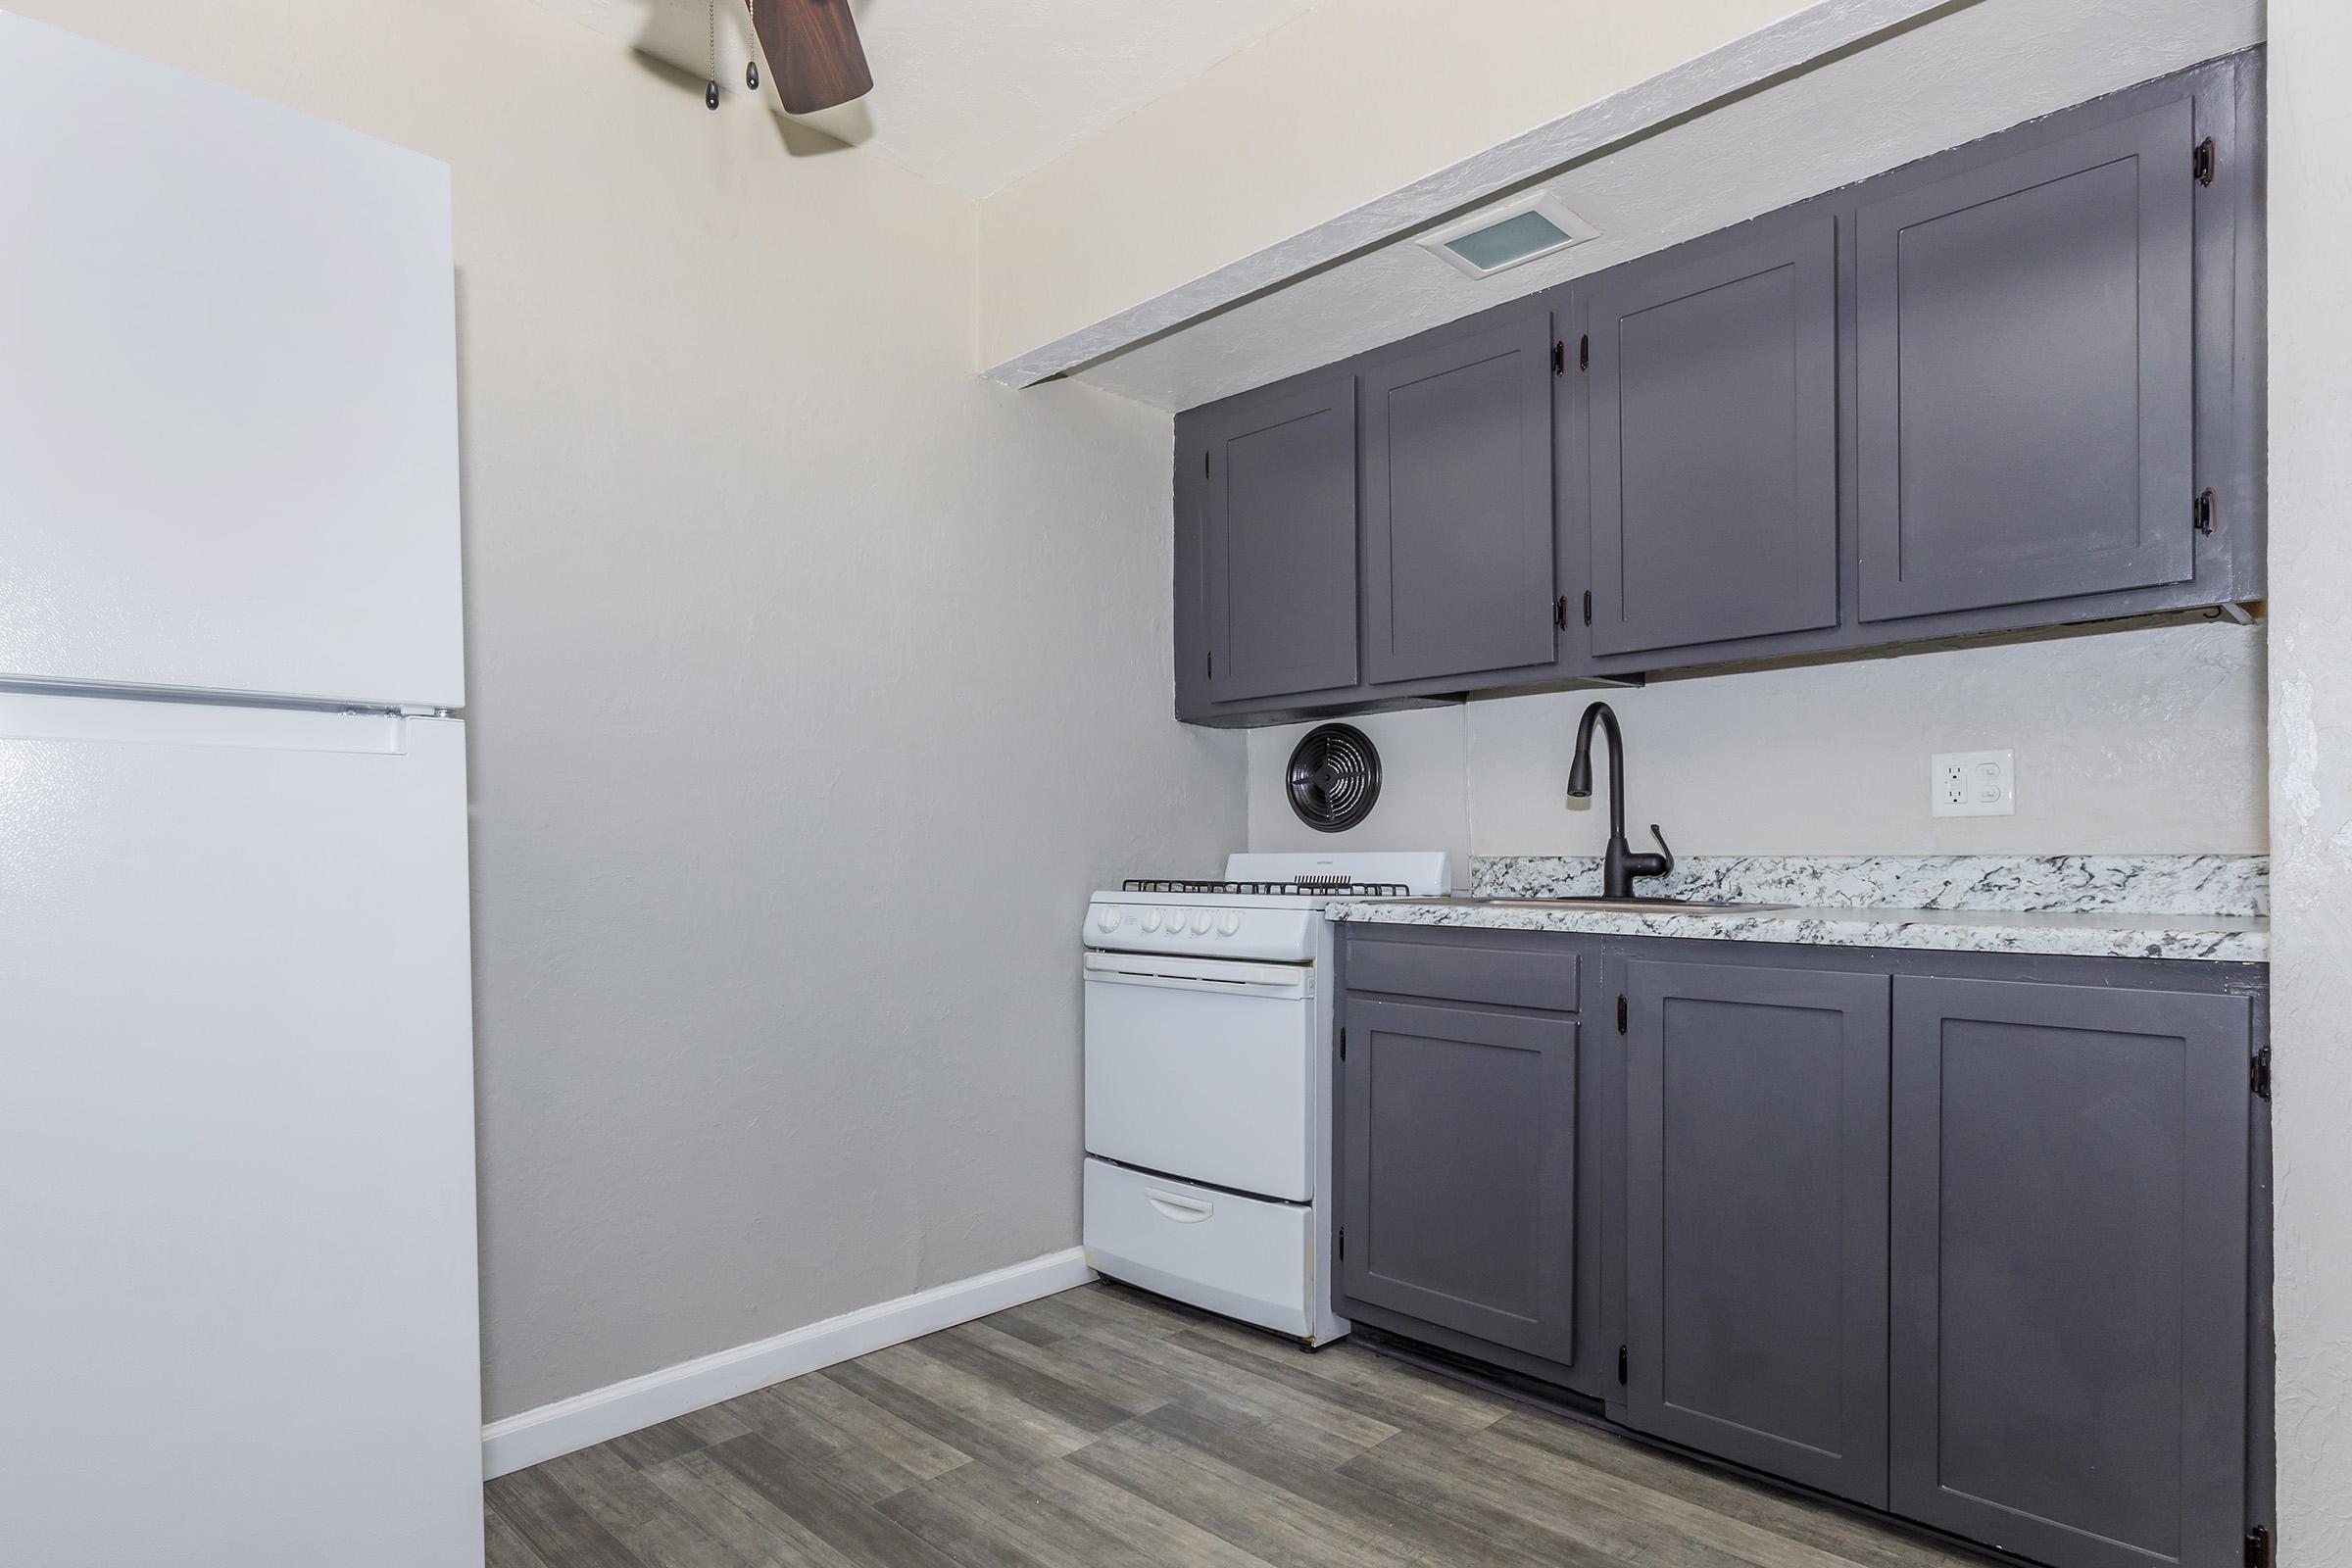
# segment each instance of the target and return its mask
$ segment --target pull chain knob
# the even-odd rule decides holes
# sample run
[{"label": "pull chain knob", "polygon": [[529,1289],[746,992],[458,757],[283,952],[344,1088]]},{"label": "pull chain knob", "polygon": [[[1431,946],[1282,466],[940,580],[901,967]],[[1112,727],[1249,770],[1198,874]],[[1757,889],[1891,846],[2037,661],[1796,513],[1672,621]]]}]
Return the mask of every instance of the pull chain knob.
[{"label": "pull chain knob", "polygon": [[716,0],[710,0],[707,9],[709,63],[705,100],[708,109],[714,112],[719,108],[720,94],[716,78]]}]

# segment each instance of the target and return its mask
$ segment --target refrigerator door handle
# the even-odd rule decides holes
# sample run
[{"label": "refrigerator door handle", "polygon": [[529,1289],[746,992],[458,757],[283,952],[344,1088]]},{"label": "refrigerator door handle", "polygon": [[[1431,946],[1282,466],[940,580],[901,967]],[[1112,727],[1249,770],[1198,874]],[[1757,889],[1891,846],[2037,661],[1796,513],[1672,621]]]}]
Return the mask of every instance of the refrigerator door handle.
[{"label": "refrigerator door handle", "polygon": [[331,711],[319,710],[241,706],[96,695],[0,690],[0,739],[226,747],[399,756],[408,754],[407,717],[390,711]]}]

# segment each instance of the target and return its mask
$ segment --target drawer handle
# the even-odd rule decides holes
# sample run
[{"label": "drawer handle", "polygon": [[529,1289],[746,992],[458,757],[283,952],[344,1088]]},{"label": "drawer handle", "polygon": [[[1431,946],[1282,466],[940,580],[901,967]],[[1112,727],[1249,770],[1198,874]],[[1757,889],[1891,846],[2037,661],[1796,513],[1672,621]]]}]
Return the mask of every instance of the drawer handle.
[{"label": "drawer handle", "polygon": [[1211,1217],[1212,1205],[1208,1202],[1170,1193],[1147,1190],[1146,1195],[1151,1202],[1163,1216],[1180,1223],[1198,1223]]}]

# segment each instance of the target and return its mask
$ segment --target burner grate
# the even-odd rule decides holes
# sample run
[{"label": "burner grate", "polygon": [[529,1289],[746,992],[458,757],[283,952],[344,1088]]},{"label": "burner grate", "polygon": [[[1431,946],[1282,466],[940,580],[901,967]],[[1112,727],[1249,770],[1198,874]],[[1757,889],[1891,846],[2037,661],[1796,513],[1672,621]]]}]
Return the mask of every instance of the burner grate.
[{"label": "burner grate", "polygon": [[1128,878],[1123,885],[1123,892],[1156,894],[1220,894],[1249,897],[1335,896],[1368,898],[1411,897],[1412,891],[1408,885],[1394,883],[1359,883],[1344,877],[1312,877],[1281,882]]}]

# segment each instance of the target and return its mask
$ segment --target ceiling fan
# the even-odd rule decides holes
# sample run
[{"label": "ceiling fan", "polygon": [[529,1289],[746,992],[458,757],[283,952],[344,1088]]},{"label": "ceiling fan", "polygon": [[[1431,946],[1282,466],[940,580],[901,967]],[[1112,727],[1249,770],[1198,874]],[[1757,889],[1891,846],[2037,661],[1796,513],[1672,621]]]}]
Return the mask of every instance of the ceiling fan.
[{"label": "ceiling fan", "polygon": [[[764,54],[785,112],[797,115],[813,113],[859,98],[872,89],[873,81],[848,0],[746,0],[760,53]],[[750,83],[757,89],[756,74]]]}]

